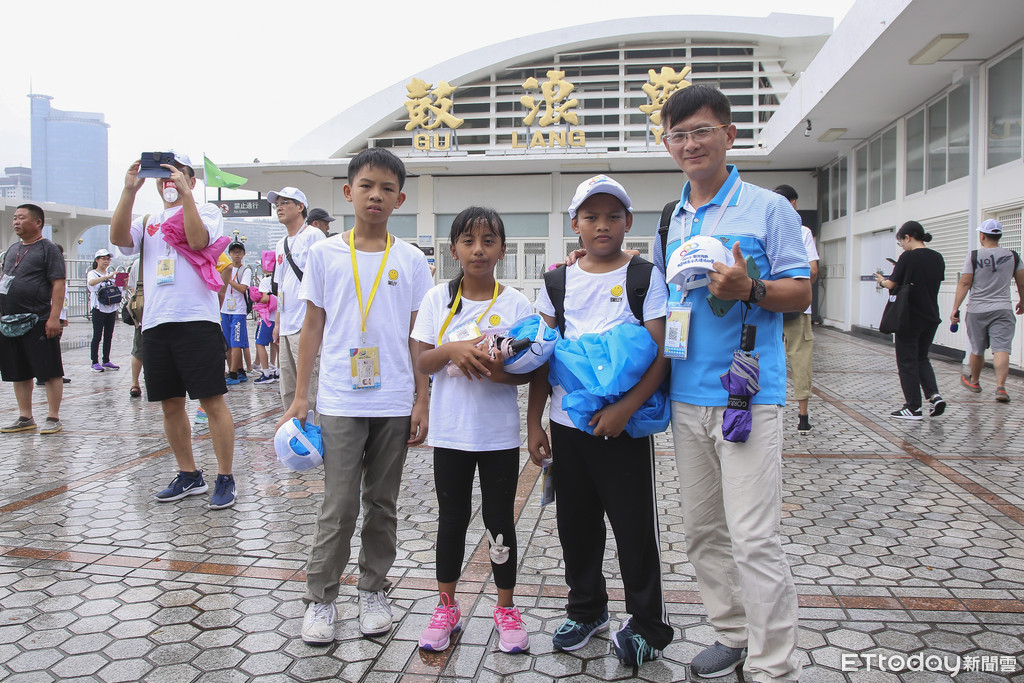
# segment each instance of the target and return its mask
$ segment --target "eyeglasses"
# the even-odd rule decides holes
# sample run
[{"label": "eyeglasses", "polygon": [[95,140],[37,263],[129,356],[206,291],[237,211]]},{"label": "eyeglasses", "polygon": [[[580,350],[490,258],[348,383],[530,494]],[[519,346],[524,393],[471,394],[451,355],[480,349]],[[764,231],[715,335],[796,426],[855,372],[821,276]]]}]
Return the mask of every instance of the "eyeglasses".
[{"label": "eyeglasses", "polygon": [[691,131],[682,131],[669,133],[662,136],[662,138],[668,145],[677,145],[684,144],[689,138],[698,143],[705,142],[718,130],[729,126],[731,124],[723,124],[716,126],[699,128]]},{"label": "eyeglasses", "polygon": [[288,204],[297,204],[294,200],[284,198],[280,198],[276,201],[275,206],[280,206]]}]

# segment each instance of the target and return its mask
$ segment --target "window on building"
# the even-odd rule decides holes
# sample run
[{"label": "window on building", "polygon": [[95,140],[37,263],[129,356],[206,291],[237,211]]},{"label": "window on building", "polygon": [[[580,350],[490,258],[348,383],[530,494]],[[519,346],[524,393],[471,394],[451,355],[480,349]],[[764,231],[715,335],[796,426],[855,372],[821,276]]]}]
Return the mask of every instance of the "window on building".
[{"label": "window on building", "polygon": [[819,202],[819,213],[822,223],[847,216],[847,194],[846,190],[847,174],[847,160],[844,156],[820,170],[818,190]]},{"label": "window on building", "polygon": [[970,92],[969,85],[965,84],[950,92],[948,98],[948,180],[952,181],[968,175],[969,171],[970,119]]},{"label": "window on building", "polygon": [[988,103],[987,168],[991,168],[1022,158],[1022,89],[1024,85],[1022,70],[1022,50],[1018,50],[991,67],[988,72]]},{"label": "window on building", "polygon": [[896,128],[894,125],[856,150],[857,176],[857,210],[861,211],[895,199],[896,171]]},{"label": "window on building", "polygon": [[921,110],[906,119],[906,194],[908,195],[923,191],[924,187],[924,162],[925,140],[925,111]]},{"label": "window on building", "polygon": [[927,154],[928,160],[926,177],[928,190],[946,183],[946,133],[947,129],[946,112],[947,99],[943,98],[927,106]]},{"label": "window on building", "polygon": [[868,193],[868,147],[865,145],[856,150],[855,162],[856,164],[856,210],[861,211],[867,209]]}]

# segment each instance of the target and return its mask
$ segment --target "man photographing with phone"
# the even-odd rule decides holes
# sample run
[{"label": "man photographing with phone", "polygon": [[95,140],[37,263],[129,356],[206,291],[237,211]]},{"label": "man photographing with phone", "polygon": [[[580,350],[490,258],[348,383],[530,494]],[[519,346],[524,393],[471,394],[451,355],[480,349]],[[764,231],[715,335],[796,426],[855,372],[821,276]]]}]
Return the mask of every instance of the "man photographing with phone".
[{"label": "man photographing with phone", "polygon": [[[218,292],[221,282],[213,290],[200,262],[213,251],[224,230],[221,210],[211,203],[197,205],[192,195],[196,180],[189,158],[181,153],[152,153],[144,171],[141,158],[129,166],[121,196],[111,220],[110,240],[126,254],[141,253],[141,275],[146,293],[142,355],[148,401],[161,403],[165,432],[180,471],[168,487],[155,495],[158,502],[169,502],[204,493],[209,489],[194,461],[185,395],[198,400],[207,414],[218,470],[215,488],[208,507],[215,510],[235,505],[235,486],[232,474],[234,429],[232,417],[223,396],[227,391],[223,370],[225,346],[220,324]],[[164,208],[162,212],[131,219],[135,198],[148,177],[155,177]],[[171,160],[154,169],[152,155],[159,161]],[[174,233],[179,241],[167,238]]]}]

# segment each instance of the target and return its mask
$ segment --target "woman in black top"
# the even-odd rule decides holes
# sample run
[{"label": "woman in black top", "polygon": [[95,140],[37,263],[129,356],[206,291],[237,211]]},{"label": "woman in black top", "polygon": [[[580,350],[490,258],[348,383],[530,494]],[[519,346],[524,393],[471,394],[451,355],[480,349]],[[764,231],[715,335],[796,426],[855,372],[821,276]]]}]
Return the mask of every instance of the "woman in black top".
[{"label": "woman in black top", "polygon": [[947,405],[939,394],[935,374],[928,357],[929,350],[941,319],[937,299],[940,284],[944,277],[944,260],[939,253],[926,247],[932,238],[917,221],[908,221],[897,231],[896,240],[904,250],[888,279],[876,273],[876,282],[890,291],[905,282],[910,283],[910,317],[907,329],[895,333],[895,348],[899,377],[905,400],[903,407],[891,413],[894,418],[917,420],[922,418],[922,388],[931,405],[930,416],[940,416]]}]

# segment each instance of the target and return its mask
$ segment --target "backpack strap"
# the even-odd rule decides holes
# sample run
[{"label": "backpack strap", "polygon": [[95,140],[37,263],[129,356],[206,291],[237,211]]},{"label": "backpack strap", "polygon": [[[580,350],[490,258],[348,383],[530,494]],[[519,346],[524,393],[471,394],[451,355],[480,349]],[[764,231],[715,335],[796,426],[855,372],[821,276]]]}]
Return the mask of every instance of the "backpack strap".
[{"label": "backpack strap", "polygon": [[1013,272],[1015,273],[1018,268],[1019,268],[1021,260],[1021,256],[1014,250],[1010,250],[1014,258],[1014,265]]},{"label": "backpack strap", "polygon": [[564,338],[565,331],[565,318],[564,303],[566,288],[566,273],[567,267],[563,264],[554,269],[544,273],[544,279],[545,287],[555,311],[555,316],[556,326]]},{"label": "backpack strap", "polygon": [[678,200],[673,200],[665,205],[662,212],[657,233],[660,238],[663,260],[663,264],[667,266],[667,239],[672,216],[674,215]]},{"label": "backpack strap", "polygon": [[627,267],[626,284],[627,301],[634,317],[643,325],[644,319],[643,310],[645,298],[649,288],[654,264],[638,255],[634,255]]},{"label": "backpack strap", "polygon": [[972,250],[970,254],[971,258],[972,273],[976,272],[977,268],[978,256],[978,250]]}]

